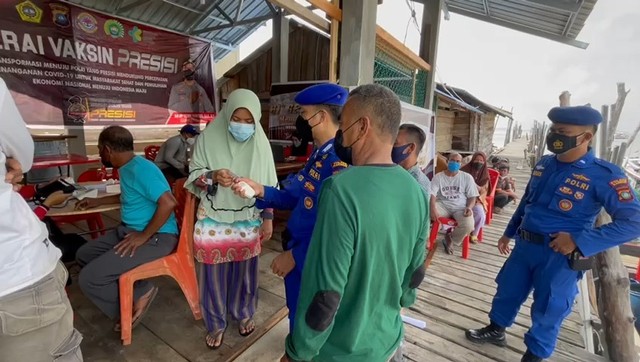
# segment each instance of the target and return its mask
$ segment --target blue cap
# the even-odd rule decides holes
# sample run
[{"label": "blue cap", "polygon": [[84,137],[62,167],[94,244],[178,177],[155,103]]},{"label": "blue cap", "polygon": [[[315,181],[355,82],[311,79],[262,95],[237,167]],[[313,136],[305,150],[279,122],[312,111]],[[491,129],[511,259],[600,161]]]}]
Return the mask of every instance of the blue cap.
[{"label": "blue cap", "polygon": [[199,131],[195,126],[189,124],[184,126],[180,129],[180,133],[185,133],[193,135],[199,135],[200,132]]},{"label": "blue cap", "polygon": [[302,106],[311,105],[325,105],[344,106],[348,96],[348,91],[343,87],[336,84],[329,83],[325,83],[308,87],[297,94],[294,100],[297,103]]},{"label": "blue cap", "polygon": [[558,123],[576,125],[584,126],[597,125],[603,121],[602,116],[600,112],[588,106],[572,106],[568,107],[555,107],[550,110],[547,117],[554,123]]}]

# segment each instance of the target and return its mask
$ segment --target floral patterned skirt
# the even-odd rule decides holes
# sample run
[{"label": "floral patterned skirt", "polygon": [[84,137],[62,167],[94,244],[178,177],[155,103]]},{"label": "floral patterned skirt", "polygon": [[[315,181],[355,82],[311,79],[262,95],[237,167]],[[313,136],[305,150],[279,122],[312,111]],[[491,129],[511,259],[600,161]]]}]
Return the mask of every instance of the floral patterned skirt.
[{"label": "floral patterned skirt", "polygon": [[194,254],[197,261],[206,264],[216,264],[243,261],[248,260],[260,254],[261,250],[261,240],[260,233],[261,219],[239,221],[232,223],[225,223],[219,222],[207,217],[204,217],[196,222],[194,230]]}]

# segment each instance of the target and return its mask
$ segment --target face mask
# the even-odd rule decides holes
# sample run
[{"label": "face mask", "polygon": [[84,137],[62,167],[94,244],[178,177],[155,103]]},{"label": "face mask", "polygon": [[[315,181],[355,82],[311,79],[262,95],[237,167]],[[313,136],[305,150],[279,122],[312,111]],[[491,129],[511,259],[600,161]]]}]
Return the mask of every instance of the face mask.
[{"label": "face mask", "polygon": [[186,140],[187,144],[192,145],[196,144],[195,143],[195,138],[187,138]]},{"label": "face mask", "polygon": [[448,164],[448,170],[451,172],[456,172],[460,170],[461,164],[457,162],[449,161]]},{"label": "face mask", "polygon": [[410,153],[411,152],[405,152],[412,144],[410,143],[405,145],[393,147],[392,152],[392,159],[393,163],[398,164],[405,160],[409,157]]},{"label": "face mask", "polygon": [[574,148],[578,146],[577,142],[577,138],[583,135],[585,133],[575,136],[570,136],[562,135],[554,133],[549,133],[546,138],[547,149],[551,152],[555,154],[562,154],[569,151]]},{"label": "face mask", "polygon": [[476,170],[477,170],[481,169],[484,165],[484,163],[482,162],[473,162],[472,164],[472,168]]},{"label": "face mask", "polygon": [[360,121],[356,121],[346,129],[343,131],[339,129],[336,133],[334,143],[334,149],[337,155],[341,160],[349,165],[353,165],[352,148],[353,144],[358,143],[359,138],[350,145],[345,147],[343,144],[343,134]]},{"label": "face mask", "polygon": [[255,132],[255,124],[248,124],[235,122],[231,121],[229,125],[229,131],[234,138],[239,142],[244,142],[248,140]]},{"label": "face mask", "polygon": [[300,139],[311,140],[312,138],[312,129],[309,124],[302,116],[298,116],[298,117],[295,124],[297,134]]},{"label": "face mask", "polygon": [[187,71],[183,71],[184,78],[187,80],[193,80],[195,77],[195,72],[191,70],[185,70]]}]

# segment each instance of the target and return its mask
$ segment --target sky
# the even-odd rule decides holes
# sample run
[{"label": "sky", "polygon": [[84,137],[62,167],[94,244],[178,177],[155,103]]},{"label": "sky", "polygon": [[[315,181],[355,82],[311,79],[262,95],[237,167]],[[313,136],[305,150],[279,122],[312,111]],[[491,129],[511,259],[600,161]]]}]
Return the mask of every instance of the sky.
[{"label": "sky", "polygon": [[[527,128],[533,124],[533,120],[547,120],[546,114],[550,108],[558,105],[558,95],[568,89],[572,95],[571,104],[576,105],[589,103],[598,110],[604,104],[614,104],[617,94],[616,82],[624,82],[631,91],[627,98],[617,130],[631,132],[640,122],[640,10],[640,0],[599,0],[577,39],[591,44],[584,50],[451,13],[448,21],[442,19],[441,24],[436,72],[437,81],[467,90],[483,101],[509,110],[513,107],[514,118]],[[420,33],[415,24],[407,25],[411,17],[411,12],[406,0],[386,0],[378,8],[377,23],[418,54]],[[269,22],[240,46],[240,56],[244,57],[271,37],[271,26]],[[417,23],[421,25],[422,5],[409,1],[416,10]]]}]

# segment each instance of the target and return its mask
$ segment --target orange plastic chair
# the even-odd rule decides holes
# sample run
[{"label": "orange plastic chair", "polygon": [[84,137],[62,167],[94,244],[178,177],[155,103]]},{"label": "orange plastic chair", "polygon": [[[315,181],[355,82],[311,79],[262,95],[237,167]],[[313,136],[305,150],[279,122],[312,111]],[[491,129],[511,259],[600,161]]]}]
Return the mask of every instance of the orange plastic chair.
[{"label": "orange plastic chair", "polygon": [[174,194],[179,203],[175,215],[180,215],[179,220],[182,226],[176,251],[163,258],[144,264],[121,275],[119,279],[121,334],[122,345],[130,345],[132,340],[132,329],[133,285],[135,281],[165,275],[172,277],[178,283],[186,298],[195,319],[199,321],[202,317],[199,302],[199,291],[196,277],[195,266],[192,248],[195,219],[196,201],[194,196],[183,189],[185,179],[181,179],[176,182]]},{"label": "orange plastic chair", "polygon": [[[437,220],[432,223],[430,235],[429,240],[429,248],[430,250],[435,247],[435,244],[439,230],[441,225],[447,225],[454,228],[458,225],[455,219],[441,217]],[[468,235],[463,239],[462,258],[467,260],[469,256],[470,244],[470,239]]]},{"label": "orange plastic chair", "polygon": [[155,160],[160,149],[160,146],[155,145],[151,145],[146,147],[145,147],[144,151],[145,155],[145,158],[151,161],[155,161]]},{"label": "orange plastic chair", "polygon": [[490,183],[490,187],[488,195],[486,196],[487,204],[487,211],[485,224],[490,225],[492,220],[495,195],[497,185],[500,175],[498,171],[493,169],[489,169]]}]

